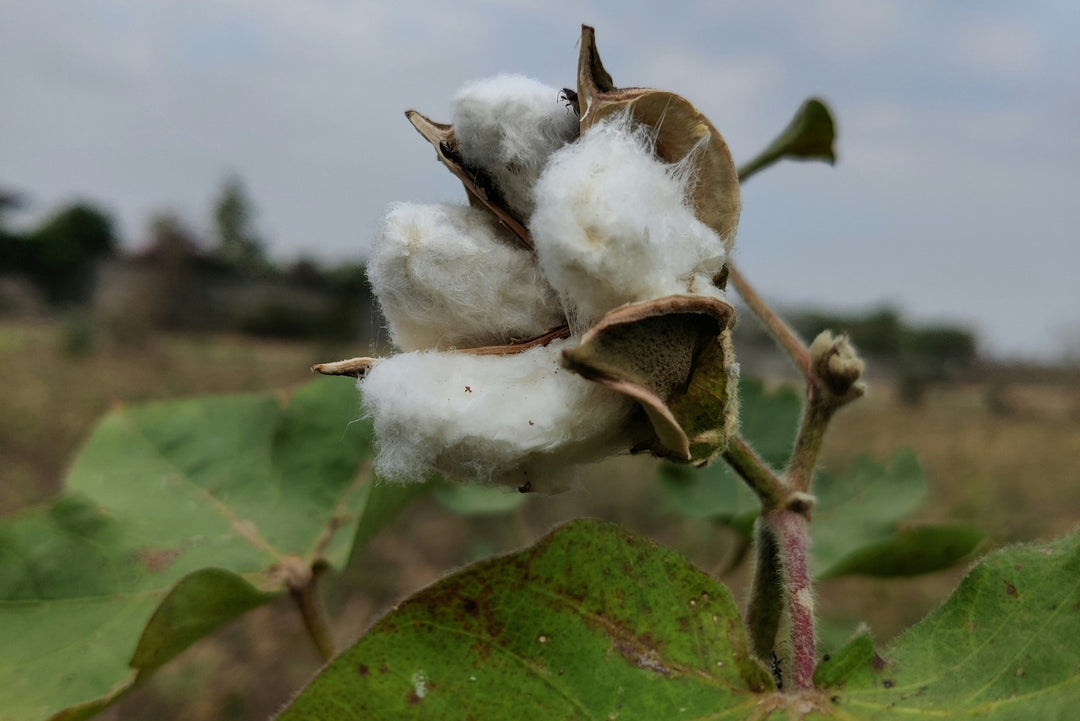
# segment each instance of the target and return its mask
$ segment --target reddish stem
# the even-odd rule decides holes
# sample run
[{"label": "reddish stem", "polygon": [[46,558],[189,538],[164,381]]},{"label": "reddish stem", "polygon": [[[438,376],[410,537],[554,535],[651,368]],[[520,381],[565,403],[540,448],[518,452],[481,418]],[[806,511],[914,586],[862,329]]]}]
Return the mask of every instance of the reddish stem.
[{"label": "reddish stem", "polygon": [[778,510],[765,514],[763,518],[771,527],[778,543],[791,646],[791,681],[785,681],[785,689],[808,690],[813,688],[813,677],[816,665],[816,645],[813,591],[808,567],[809,521],[804,514],[788,510]]}]

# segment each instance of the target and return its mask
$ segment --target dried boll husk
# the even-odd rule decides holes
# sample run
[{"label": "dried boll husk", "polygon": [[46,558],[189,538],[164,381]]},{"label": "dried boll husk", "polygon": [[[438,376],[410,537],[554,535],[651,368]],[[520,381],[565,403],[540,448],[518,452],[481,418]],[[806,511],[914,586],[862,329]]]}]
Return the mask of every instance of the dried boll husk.
[{"label": "dried boll husk", "polygon": [[518,218],[509,211],[493,179],[483,171],[465,166],[452,125],[435,122],[415,110],[409,110],[404,114],[417,131],[435,148],[439,161],[445,166],[464,184],[471,206],[485,208],[493,213],[498,219],[518,240],[523,246],[531,250],[533,246],[529,232]]},{"label": "dried boll husk", "polygon": [[669,164],[690,163],[693,181],[691,190],[692,202],[697,217],[720,235],[729,253],[734,243],[741,205],[737,170],[726,142],[708,119],[684,98],[669,92],[645,88],[617,88],[602,63],[596,47],[594,28],[583,25],[578,70],[577,104],[580,111],[580,133],[612,114],[628,111],[636,122],[650,128],[655,136],[655,152],[660,159]]},{"label": "dried boll husk", "polygon": [[578,345],[563,351],[563,365],[581,376],[635,400],[646,411],[655,437],[633,448],[674,461],[704,465],[724,449],[737,424],[737,375],[729,329],[736,319],[733,307],[724,299],[694,295],[678,295],[624,305],[609,312],[584,335]]}]

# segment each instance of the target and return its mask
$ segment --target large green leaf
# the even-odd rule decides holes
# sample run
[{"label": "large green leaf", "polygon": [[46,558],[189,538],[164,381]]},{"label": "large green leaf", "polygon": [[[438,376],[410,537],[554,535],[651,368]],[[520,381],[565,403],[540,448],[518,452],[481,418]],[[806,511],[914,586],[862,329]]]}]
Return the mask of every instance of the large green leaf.
[{"label": "large green leaf", "polygon": [[99,709],[206,633],[286,590],[290,576],[326,563],[341,567],[348,559],[354,538],[366,541],[417,489],[373,484],[369,470],[372,430],[361,420],[356,396],[334,380],[320,380],[299,389],[286,403],[276,394],[209,398],[120,408],[109,414],[94,431],[67,478],[67,496],[50,509],[30,511],[0,522],[0,720],[46,719],[65,710],[61,718],[82,718]]},{"label": "large green leaf", "polygon": [[680,557],[599,521],[571,522],[523,552],[481,562],[413,596],[375,625],[363,639],[332,662],[278,719],[282,721],[369,721],[421,719],[492,721],[510,718],[565,719],[740,719],[877,721],[917,718],[984,718],[996,721],[1074,718],[1080,699],[1080,533],[1057,543],[1011,548],[992,555],[974,568],[947,603],[879,653],[865,632],[819,664],[813,692],[788,694],[775,693],[770,675],[747,657],[747,637],[727,591]]},{"label": "large green leaf", "polygon": [[970,555],[982,538],[981,532],[968,526],[952,525],[901,527],[897,524],[921,505],[927,493],[927,482],[917,458],[911,451],[898,451],[889,466],[885,466],[868,457],[859,458],[853,470],[839,477],[820,472],[815,480],[814,489],[818,502],[813,514],[811,559],[815,577],[823,579],[849,574],[888,576],[920,574],[951,566]]},{"label": "large green leaf", "polygon": [[525,551],[480,562],[410,598],[381,620],[358,643],[335,659],[279,718],[285,721],[368,721],[418,719],[493,721],[518,718],[553,720],[562,719],[743,719],[753,712],[761,693],[773,687],[769,673],[749,657],[748,640],[737,610],[727,590],[678,555],[599,521],[576,521],[562,527]]},{"label": "large green leaf", "polygon": [[948,602],[877,654],[866,636],[859,637],[819,667],[815,681],[826,688],[836,711],[828,717],[875,720],[925,718],[977,718],[991,721],[1073,719],[1080,715],[1080,532],[1058,542],[1009,548],[985,558],[964,580]]}]

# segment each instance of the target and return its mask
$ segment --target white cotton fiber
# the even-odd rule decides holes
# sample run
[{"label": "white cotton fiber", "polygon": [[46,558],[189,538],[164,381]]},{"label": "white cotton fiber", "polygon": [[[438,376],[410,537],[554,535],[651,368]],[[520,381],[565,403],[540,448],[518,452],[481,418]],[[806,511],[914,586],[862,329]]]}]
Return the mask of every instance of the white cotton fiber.
[{"label": "white cotton fiber", "polygon": [[422,480],[437,472],[461,480],[502,483],[520,486],[528,482],[533,490],[557,490],[572,465],[596,460],[631,447],[626,425],[634,404],[629,398],[588,381],[560,367],[560,351],[572,341],[563,341],[510,356],[489,356],[433,352],[402,354],[380,361],[359,384],[367,410],[373,418],[380,449],[375,468],[386,479],[402,481]]},{"label": "white cotton fiber", "polygon": [[576,143],[566,146],[552,157],[536,186],[536,207],[529,225],[542,270],[563,301],[575,328],[587,327],[612,308],[625,303],[684,293],[720,295],[710,280],[719,273],[725,260],[725,246],[716,232],[698,220],[688,202],[685,166],[667,166],[654,156],[647,130],[632,126],[626,117],[620,116],[592,127]]},{"label": "white cotton fiber", "polygon": [[567,106],[557,89],[520,75],[504,75],[471,83],[463,88],[455,98],[453,112],[453,125],[460,152],[467,163],[483,169],[491,176],[499,190],[508,209],[521,221],[527,221],[534,208],[533,190],[535,183],[550,155],[578,136],[578,118]]},{"label": "white cotton fiber", "polygon": [[463,206],[400,204],[390,206],[368,259],[368,276],[388,323],[392,341],[402,350],[443,349],[507,344],[513,340],[531,338],[566,322],[556,297],[540,273],[534,255],[501,228],[490,212]]}]

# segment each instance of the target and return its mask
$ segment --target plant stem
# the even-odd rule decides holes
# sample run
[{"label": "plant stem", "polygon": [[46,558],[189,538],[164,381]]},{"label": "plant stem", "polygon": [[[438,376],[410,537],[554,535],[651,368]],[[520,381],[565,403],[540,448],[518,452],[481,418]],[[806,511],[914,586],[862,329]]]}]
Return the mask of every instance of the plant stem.
[{"label": "plant stem", "polygon": [[773,528],[760,519],[756,531],[756,562],[747,614],[747,623],[754,652],[758,659],[765,660],[775,648],[783,609],[783,589],[778,544]]},{"label": "plant stem", "polygon": [[729,263],[729,279],[739,294],[751,309],[760,319],[774,339],[787,353],[800,372],[810,381],[811,377],[811,358],[808,348],[789,325],[775,313],[735,267]]},{"label": "plant stem", "polygon": [[780,562],[791,648],[791,678],[785,685],[785,689],[808,690],[813,688],[813,677],[816,664],[816,647],[813,591],[807,562],[809,542],[809,522],[804,514],[786,510],[778,510],[762,515],[762,525],[769,528],[776,541]]},{"label": "plant stem", "polygon": [[[860,380],[864,365],[844,336],[836,338],[824,331],[810,348],[769,306],[737,270],[729,264],[729,280],[781,348],[786,351],[806,381],[806,401],[796,442],[784,476],[778,476],[738,435],[731,438],[723,456],[741,478],[757,493],[763,507],[756,534],[757,560],[746,619],[755,655],[764,662],[785,641],[790,644],[790,663],[784,664],[786,679],[777,678],[784,691],[812,690],[816,659],[814,600],[808,561],[810,515],[814,502],[809,490],[828,424],[838,408],[862,395],[865,387]],[[782,628],[789,638],[777,639]]]},{"label": "plant stem", "polygon": [[726,448],[722,455],[735,472],[745,481],[758,496],[766,510],[781,507],[788,493],[784,483],[767,464],[745,441],[741,436],[733,435],[729,440]]},{"label": "plant stem", "polygon": [[807,398],[796,441],[785,476],[792,489],[798,491],[809,492],[818,457],[828,425],[838,406],[827,402],[823,402],[813,383],[808,386]]},{"label": "plant stem", "polygon": [[317,579],[317,574],[313,573],[309,581],[299,586],[290,588],[290,594],[298,606],[306,628],[324,660],[328,661],[334,657],[336,653],[335,645],[324,607],[318,592]]},{"label": "plant stem", "polygon": [[771,145],[757,156],[744,164],[737,169],[738,178],[741,184],[747,180],[758,172],[772,165],[783,156],[783,151],[775,148]]}]

